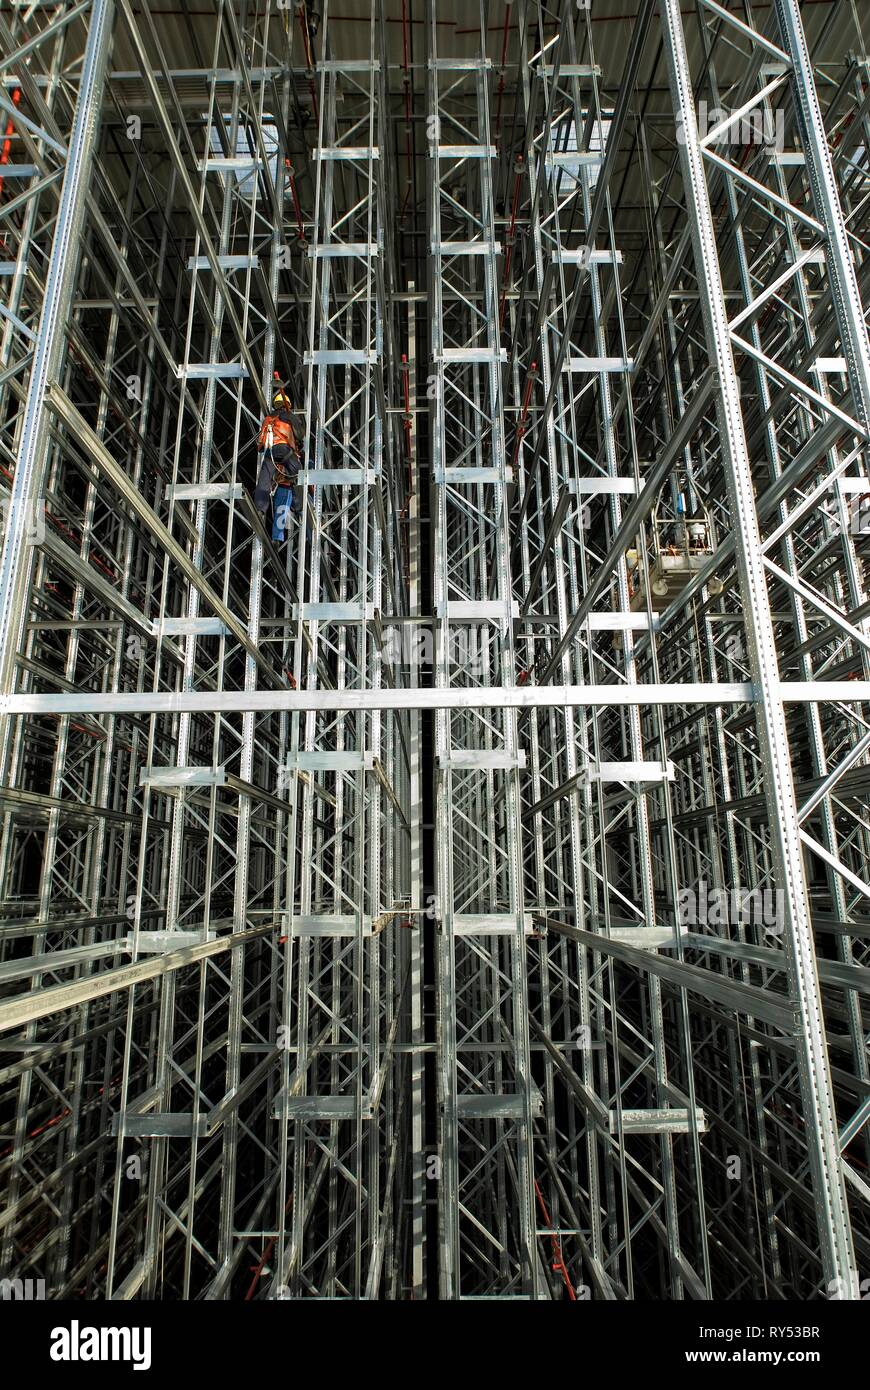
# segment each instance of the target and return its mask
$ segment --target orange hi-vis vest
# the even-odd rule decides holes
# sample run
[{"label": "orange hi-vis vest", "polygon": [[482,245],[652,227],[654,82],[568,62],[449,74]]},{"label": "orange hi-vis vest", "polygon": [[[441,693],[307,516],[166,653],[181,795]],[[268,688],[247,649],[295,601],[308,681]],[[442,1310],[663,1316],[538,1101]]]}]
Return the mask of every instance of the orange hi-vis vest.
[{"label": "orange hi-vis vest", "polygon": [[299,450],[292,424],[276,415],[268,415],[263,422],[258,441],[258,448],[270,450],[274,447],[286,446],[295,452]]}]

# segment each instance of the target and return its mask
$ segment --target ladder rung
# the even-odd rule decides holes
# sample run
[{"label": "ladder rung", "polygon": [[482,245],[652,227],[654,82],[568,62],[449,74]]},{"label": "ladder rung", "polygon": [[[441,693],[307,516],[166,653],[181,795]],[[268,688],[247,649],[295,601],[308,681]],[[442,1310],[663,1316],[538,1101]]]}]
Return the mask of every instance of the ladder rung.
[{"label": "ladder rung", "polygon": [[603,762],[591,764],[584,771],[586,777],[589,781],[612,782],[630,782],[674,780],[675,774],[674,764],[670,761],[664,764],[651,761]]},{"label": "ladder rung", "polygon": [[212,156],[197,161],[198,172],[220,172],[253,173],[261,167],[259,159],[249,156]]},{"label": "ladder rung", "polygon": [[436,242],[432,241],[431,246],[433,254],[439,253],[451,256],[501,254],[501,244],[497,242],[473,241],[448,241]]},{"label": "ladder rung", "polygon": [[309,483],[314,486],[324,485],[331,486],[353,485],[358,486],[376,484],[381,480],[382,474],[379,470],[350,468],[346,469],[332,468],[324,469],[309,469],[306,475]]},{"label": "ladder rung", "polygon": [[369,916],[360,919],[356,914],[335,914],[331,915],[313,914],[304,914],[291,917],[290,934],[294,937],[343,937],[368,936],[372,935],[372,922]]},{"label": "ladder rung", "polygon": [[[455,914],[452,920],[453,936],[515,936],[517,932],[517,920],[514,914]],[[530,935],[533,929],[533,920],[531,914],[523,914],[523,934]]]},{"label": "ladder rung", "polygon": [[370,752],[352,750],[346,751],[329,751],[298,751],[287,754],[283,765],[289,771],[303,770],[308,771],[326,771],[371,770],[374,765],[374,754]]},{"label": "ladder rung", "polygon": [[[596,65],[563,63],[558,67],[559,78],[568,77],[585,77],[600,76],[601,72],[600,66]],[[539,76],[545,73],[550,77],[555,71],[554,65],[546,64],[538,66],[535,71]]]},{"label": "ladder rung", "polygon": [[178,378],[186,377],[193,380],[202,379],[248,379],[248,369],[238,363],[191,363],[184,366],[178,366]]},{"label": "ladder rung", "polygon": [[545,157],[545,166],[552,167],[576,166],[583,167],[598,167],[602,162],[602,155],[598,153],[568,150],[548,153]]},{"label": "ladder rung", "polygon": [[492,69],[492,60],[488,58],[436,58],[429,60],[429,69],[439,71],[486,71]]},{"label": "ladder rung", "polygon": [[519,618],[519,607],[516,601],[511,602],[509,614],[506,605],[503,601],[481,601],[451,601],[438,603],[436,616],[455,622],[478,622],[491,621],[504,622],[511,618]]},{"label": "ladder rung", "polygon": [[336,146],[316,149],[311,152],[311,157],[316,160],[365,160],[379,158],[379,148],[370,146],[364,147]]},{"label": "ladder rung", "polygon": [[[229,270],[256,269],[259,264],[258,256],[250,256],[242,254],[217,255],[218,266],[223,270]],[[205,255],[198,257],[189,257],[187,264],[188,270],[206,271],[211,270],[211,263]]]},{"label": "ladder rung", "polygon": [[[688,1108],[622,1110],[622,1132],[640,1134],[686,1133],[695,1128],[701,1133],[706,1132],[707,1126],[704,1112],[699,1106],[696,1110],[696,1124],[690,1127],[689,1119],[690,1115]],[[619,1128],[618,1113],[612,1109],[609,1113],[609,1125],[611,1133],[617,1133]]]},{"label": "ladder rung", "polygon": [[225,786],[226,776],[224,766],[207,767],[203,766],[180,766],[178,767],[147,767],[140,771],[140,785],[157,788],[183,786]]},{"label": "ladder rung", "polygon": [[471,467],[458,467],[438,468],[433,471],[433,479],[436,485],[453,485],[477,483],[489,485],[513,481],[513,472],[512,467],[508,465],[503,471],[497,468]]},{"label": "ladder rung", "polygon": [[568,486],[569,491],[575,495],[635,494],[637,490],[637,486],[633,478],[623,477],[609,477],[602,476],[569,480]]},{"label": "ladder rung", "polygon": [[568,360],[565,370],[577,374],[614,373],[633,370],[633,359],[610,357],[578,356]]},{"label": "ladder rung", "polygon": [[159,627],[159,636],[184,636],[188,635],[207,636],[214,635],[218,636],[229,635],[229,630],[220,619],[211,617],[193,618],[178,617],[163,619]]},{"label": "ladder rung", "polygon": [[[619,631],[632,630],[645,631],[650,630],[649,616],[645,613],[633,613],[617,612],[605,613],[589,613],[587,621],[591,631]],[[660,625],[660,615],[653,614],[652,630],[657,631]]]},{"label": "ladder rung", "polygon": [[322,1119],[333,1120],[356,1118],[359,1112],[364,1119],[370,1119],[372,1115],[371,1105],[365,1101],[359,1107],[355,1096],[306,1096],[278,1097],[275,1102],[273,1114],[278,1117]]},{"label": "ladder rung", "polygon": [[473,348],[445,348],[437,359],[446,364],[458,363],[463,364],[487,364],[507,361],[507,349]]},{"label": "ladder rung", "polygon": [[610,939],[643,949],[653,950],[671,947],[675,947],[677,943],[677,933],[673,927],[615,927],[610,929]]},{"label": "ladder rung", "polygon": [[357,257],[366,259],[379,254],[379,249],[377,243],[333,243],[309,247],[309,257],[316,259],[349,258]]},{"label": "ladder rung", "polygon": [[439,145],[430,147],[430,152],[440,159],[458,159],[477,158],[482,159],[489,158],[494,160],[497,156],[496,146],[469,145]]},{"label": "ladder rung", "polygon": [[[204,1114],[199,1116],[194,1127],[194,1117],[191,1113],[179,1112],[156,1112],[142,1115],[128,1115],[124,1118],[123,1127],[126,1136],[132,1138],[191,1138],[195,1134],[199,1137],[206,1137],[208,1130],[208,1117]],[[115,1136],[120,1132],[122,1117],[116,1113],[112,1118],[112,1132]]]},{"label": "ladder rung", "polygon": [[380,60],[358,59],[325,59],[317,62],[317,71],[330,72],[358,72],[363,71],[376,72],[380,71]]},{"label": "ladder rung", "polygon": [[608,249],[594,249],[587,255],[588,248],[577,248],[575,249],[556,249],[552,255],[552,259],[555,263],[570,264],[623,264],[623,253],[619,251],[612,251]]},{"label": "ladder rung", "polygon": [[[464,1095],[457,1097],[457,1111],[460,1119],[523,1119],[526,1114],[526,1098],[521,1094],[511,1093],[485,1095],[481,1094]],[[534,1087],[531,1096],[531,1114],[540,1114],[544,1108],[541,1093]]]},{"label": "ladder rung", "polygon": [[216,939],[214,931],[204,935],[202,929],[188,931],[178,930],[150,931],[140,931],[137,936],[131,934],[127,939],[128,949],[132,951],[135,946],[140,954],[158,954],[200,944],[204,941]]},{"label": "ladder rung", "polygon": [[209,483],[207,484],[186,484],[170,485],[165,489],[164,498],[167,502],[196,501],[222,501],[226,502],[241,499],[244,489],[242,484]]},{"label": "ladder rung", "polygon": [[323,602],[321,603],[305,603],[294,606],[294,617],[306,621],[313,621],[352,624],[373,620],[376,612],[374,604],[335,602]]},{"label": "ladder rung", "polygon": [[305,353],[304,358],[305,365],[345,365],[350,364],[371,365],[378,361],[377,351],[361,349],[325,349]]},{"label": "ladder rung", "polygon": [[464,770],[521,769],[526,768],[526,755],[524,750],[513,752],[501,750],[452,750],[447,754],[438,755],[438,763],[441,768],[451,768]]}]

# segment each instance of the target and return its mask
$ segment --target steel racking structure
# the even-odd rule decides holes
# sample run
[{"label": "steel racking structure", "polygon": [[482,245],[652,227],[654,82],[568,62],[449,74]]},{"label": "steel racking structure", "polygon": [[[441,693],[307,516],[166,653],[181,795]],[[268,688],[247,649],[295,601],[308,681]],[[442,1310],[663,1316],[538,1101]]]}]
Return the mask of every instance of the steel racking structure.
[{"label": "steel racking structure", "polygon": [[[43,1279],[50,1298],[572,1299],[857,1298],[866,1295],[870,1233],[868,647],[870,65],[856,5],[662,0],[478,0],[459,21],[443,0],[366,0],[165,10],[147,0],[0,7],[0,463],[4,514],[0,573],[0,1182],[0,1280]],[[290,542],[279,546],[253,503],[254,439],[276,377],[304,411],[308,431]]]}]

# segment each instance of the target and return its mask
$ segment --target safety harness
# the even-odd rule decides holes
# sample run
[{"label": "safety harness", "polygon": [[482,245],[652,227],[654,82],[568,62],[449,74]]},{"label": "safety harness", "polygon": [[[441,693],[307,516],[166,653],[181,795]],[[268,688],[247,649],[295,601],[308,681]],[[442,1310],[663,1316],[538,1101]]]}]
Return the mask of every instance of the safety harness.
[{"label": "safety harness", "polygon": [[259,448],[269,453],[274,469],[274,476],[271,492],[273,496],[278,487],[291,485],[291,480],[294,474],[288,472],[283,461],[275,458],[273,451],[275,447],[287,447],[298,459],[299,449],[294,430],[289,420],[283,420],[277,415],[268,415],[263,422],[258,441]]}]

